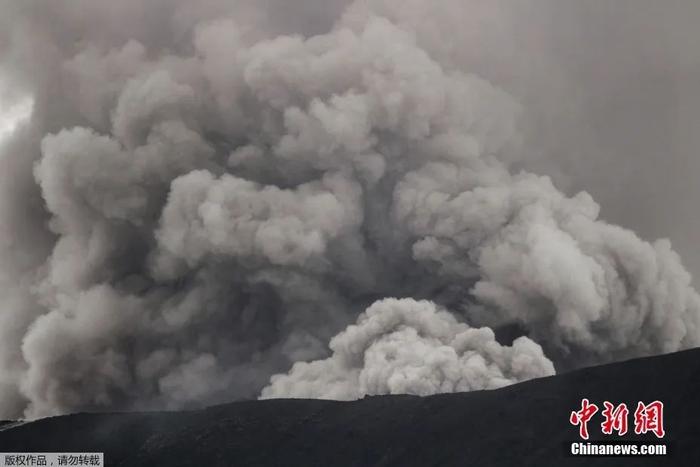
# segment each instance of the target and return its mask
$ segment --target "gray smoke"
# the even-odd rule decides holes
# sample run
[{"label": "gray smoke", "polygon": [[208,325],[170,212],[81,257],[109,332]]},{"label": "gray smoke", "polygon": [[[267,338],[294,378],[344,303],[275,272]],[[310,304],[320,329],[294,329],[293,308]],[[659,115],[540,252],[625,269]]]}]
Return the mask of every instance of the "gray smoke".
[{"label": "gray smoke", "polygon": [[527,108],[505,91],[454,61],[413,23],[423,15],[423,2],[360,2],[350,5],[304,0],[291,10],[283,0],[227,2],[132,1],[100,4],[84,0],[72,2],[7,2],[0,42],[8,103],[29,93],[34,103],[31,120],[15,129],[0,150],[0,415],[35,417],[79,410],[181,408],[240,398],[284,396],[354,398],[367,394],[400,393],[421,394],[491,388],[585,365],[688,348],[700,344],[700,297],[668,240],[647,243],[630,231],[599,220],[599,207],[585,191],[568,197],[547,178],[519,169],[528,159]]},{"label": "gray smoke", "polygon": [[429,395],[437,393],[492,389],[528,379],[554,374],[553,364],[543,355],[541,347],[526,337],[516,338],[511,346],[500,346],[490,328],[473,328],[457,321],[453,315],[443,310],[437,310],[434,303],[425,301],[386,299],[375,303],[359,316],[357,325],[352,325],[331,340],[330,345],[333,355],[325,360],[295,363],[288,375],[274,375],[271,384],[262,391],[262,398],[286,397],[352,400],[368,394],[404,394]]}]

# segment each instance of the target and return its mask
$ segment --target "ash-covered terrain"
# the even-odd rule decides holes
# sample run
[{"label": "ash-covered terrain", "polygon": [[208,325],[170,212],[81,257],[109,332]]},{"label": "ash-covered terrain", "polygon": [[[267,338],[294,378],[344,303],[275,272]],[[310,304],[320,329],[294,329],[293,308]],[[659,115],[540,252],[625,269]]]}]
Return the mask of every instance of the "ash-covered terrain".
[{"label": "ash-covered terrain", "polygon": [[[377,396],[349,402],[314,400],[285,400],[245,401],[194,411],[146,413],[76,414],[50,418],[0,429],[0,451],[104,451],[107,465],[114,466],[373,466],[549,466],[586,465],[623,466],[632,465],[697,466],[700,461],[700,428],[696,420],[700,411],[700,350],[691,350],[678,353],[583,369],[571,373],[529,381],[500,389],[419,397],[413,396]],[[655,458],[619,457],[574,458],[566,454],[571,442],[578,439],[578,430],[568,422],[570,412],[579,408],[582,396],[602,405],[602,401],[625,402],[633,408],[637,401],[662,400],[665,404],[665,438],[659,441],[668,445],[668,456]],[[591,439],[655,441],[654,435],[634,435],[632,430],[624,438],[601,435],[598,417],[589,424]]]}]

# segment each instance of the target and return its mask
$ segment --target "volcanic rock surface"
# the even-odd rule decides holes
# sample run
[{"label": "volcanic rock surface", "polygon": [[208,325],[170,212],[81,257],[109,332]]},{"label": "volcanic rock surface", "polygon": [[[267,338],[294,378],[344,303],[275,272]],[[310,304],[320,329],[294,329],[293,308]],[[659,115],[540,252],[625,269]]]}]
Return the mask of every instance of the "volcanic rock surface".
[{"label": "volcanic rock surface", "polygon": [[[82,413],[43,419],[26,423],[11,422],[0,425],[0,451],[104,452],[107,464],[111,466],[345,466],[468,466],[659,465],[700,466],[700,391],[700,349],[682,352],[588,368],[561,375],[534,380],[497,390],[437,395],[428,397],[402,396],[377,396],[350,402],[318,400],[286,400],[244,401],[192,411],[148,413]],[[633,411],[638,401],[662,400],[665,404],[665,439],[670,453],[664,457],[572,457],[568,453],[571,442],[579,440],[577,428],[568,423],[570,412],[579,408],[583,396],[602,407],[605,400],[615,403],[626,402],[630,410],[630,432],[623,439],[655,441],[655,435],[634,435]],[[602,436],[599,425],[602,418],[598,412],[589,425],[592,440],[620,441],[618,436]]]}]

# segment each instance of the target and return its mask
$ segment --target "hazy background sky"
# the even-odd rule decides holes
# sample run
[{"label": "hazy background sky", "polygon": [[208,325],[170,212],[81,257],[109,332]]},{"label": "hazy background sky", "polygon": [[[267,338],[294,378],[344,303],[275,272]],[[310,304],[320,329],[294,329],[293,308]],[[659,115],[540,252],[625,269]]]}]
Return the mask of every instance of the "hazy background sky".
[{"label": "hazy background sky", "polygon": [[[536,62],[523,63],[534,87],[540,87],[542,94],[535,92],[530,98],[539,101],[543,114],[551,115],[551,124],[544,123],[539,129],[537,141],[547,145],[552,156],[561,163],[563,172],[572,179],[572,187],[589,190],[602,206],[602,217],[632,228],[646,238],[670,237],[696,279],[700,272],[700,251],[697,246],[700,229],[700,218],[698,214],[700,161],[700,33],[696,27],[700,16],[700,2],[615,1],[611,2],[564,2],[572,5],[571,9],[552,1],[551,20],[541,19],[542,36],[533,49],[544,50],[560,80],[550,84],[561,87],[552,100],[539,99],[547,90],[547,66],[538,69]],[[530,27],[523,17],[523,28]]]}]

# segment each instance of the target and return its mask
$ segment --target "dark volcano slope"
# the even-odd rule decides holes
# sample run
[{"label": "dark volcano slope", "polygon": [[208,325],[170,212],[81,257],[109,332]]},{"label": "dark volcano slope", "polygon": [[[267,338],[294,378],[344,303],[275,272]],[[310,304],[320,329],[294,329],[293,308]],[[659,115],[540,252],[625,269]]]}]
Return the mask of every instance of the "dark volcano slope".
[{"label": "dark volcano slope", "polygon": [[[397,466],[476,466],[655,465],[700,466],[700,349],[683,352],[590,368],[558,376],[531,381],[498,390],[433,396],[424,398],[409,396],[381,396],[350,402],[307,400],[279,400],[240,402],[194,411],[162,413],[80,414],[44,419],[32,423],[0,425],[0,451],[104,451],[108,465],[131,466],[362,466],[366,465]],[[575,458],[568,456],[569,442],[577,440],[577,429],[568,423],[570,411],[578,408],[583,396],[602,407],[604,400],[627,403],[630,408],[630,440],[655,440],[654,435],[633,435],[633,412],[638,400],[649,402],[658,399],[665,403],[665,427],[669,456],[653,458]],[[619,436],[602,438],[600,428],[601,416],[598,412],[589,426],[592,439],[620,440]]]}]

